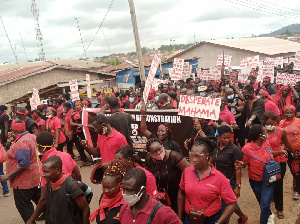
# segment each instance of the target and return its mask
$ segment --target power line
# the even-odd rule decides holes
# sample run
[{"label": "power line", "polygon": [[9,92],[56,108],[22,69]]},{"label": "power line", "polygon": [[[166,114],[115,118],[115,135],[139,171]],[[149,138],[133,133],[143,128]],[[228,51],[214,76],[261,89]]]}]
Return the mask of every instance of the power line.
[{"label": "power line", "polygon": [[12,50],[15,57],[16,61],[18,65],[18,68],[20,68],[20,67],[17,56],[14,50],[10,40],[7,32],[5,26],[1,17],[0,16],[1,23],[2,21],[3,28],[6,34],[8,40],[11,47],[11,51]]},{"label": "power line", "polygon": [[264,0],[259,0],[262,2],[264,2],[268,4],[272,4],[279,7],[289,9],[287,10],[293,11],[299,13],[300,13],[300,11],[290,8],[275,4],[276,3],[272,3]]},{"label": "power line", "polygon": [[[76,17],[78,18],[74,17],[75,21],[76,20],[79,32],[82,45],[84,52],[85,57],[87,60],[86,50],[84,46],[83,38],[82,37],[80,28],[78,20],[80,17]],[[87,64],[88,66],[88,62],[86,59]]]},{"label": "power line", "polygon": [[21,34],[22,33],[19,33],[21,40],[24,51],[27,61],[28,62],[29,61],[27,55],[26,51],[23,40]]},{"label": "power line", "polygon": [[105,20],[113,5],[115,0],[112,0],[110,3],[110,4],[105,14],[103,19],[102,20],[94,36],[89,44],[85,50],[86,51],[87,51],[93,42],[98,33],[102,26]]}]

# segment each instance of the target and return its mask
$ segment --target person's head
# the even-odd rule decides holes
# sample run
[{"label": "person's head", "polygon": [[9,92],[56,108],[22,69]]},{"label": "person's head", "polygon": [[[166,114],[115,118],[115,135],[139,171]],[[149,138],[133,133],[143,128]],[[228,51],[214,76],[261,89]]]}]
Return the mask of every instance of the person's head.
[{"label": "person's head", "polygon": [[63,175],[62,170],[62,161],[60,157],[55,155],[53,155],[45,160],[42,165],[43,177],[47,182],[52,182],[54,183],[58,181],[61,177]]},{"label": "person's head", "polygon": [[32,118],[32,119],[37,120],[41,118],[42,114],[38,109],[34,110],[33,110],[31,114]]},{"label": "person's head", "polygon": [[234,91],[232,88],[226,87],[225,90],[225,96],[226,96],[228,100],[230,100],[234,99],[235,96]]},{"label": "person's head", "polygon": [[19,107],[16,112],[17,113],[17,117],[19,117],[24,121],[26,118],[29,112],[28,111],[25,107]]},{"label": "person's head", "polygon": [[[207,86],[198,86],[198,91],[200,96],[202,97],[206,97],[206,94]],[[188,91],[192,91],[194,90],[190,90]],[[189,95],[188,93],[187,95]]]},{"label": "person's head", "polygon": [[79,101],[75,101],[74,104],[74,109],[77,111],[81,111],[82,109],[82,105],[81,101],[77,100]]},{"label": "person's head", "polygon": [[13,112],[15,112],[16,107],[13,105],[10,107],[10,110]]},{"label": "person's head", "polygon": [[295,116],[296,110],[295,106],[291,105],[286,105],[283,109],[286,120],[288,121],[292,120]]},{"label": "person's head", "polygon": [[225,85],[229,85],[230,83],[230,76],[228,75],[224,75],[224,81]]},{"label": "person's head", "polygon": [[181,88],[180,93],[182,95],[186,95],[188,90],[187,88]]},{"label": "person's head", "polygon": [[56,99],[56,102],[58,106],[62,105],[64,102],[61,98],[57,98],[59,99]]},{"label": "person's head", "polygon": [[167,84],[163,84],[163,86],[161,90],[162,93],[168,93],[169,89],[169,85]]},{"label": "person's head", "polygon": [[267,140],[268,138],[268,136],[266,128],[264,126],[257,124],[253,124],[255,125],[252,125],[249,131],[249,140],[253,141],[257,141],[262,142]]},{"label": "person's head", "polygon": [[155,99],[155,93],[156,93],[155,89],[151,88],[148,95],[148,100],[151,100]]},{"label": "person's head", "polygon": [[248,99],[252,99],[254,95],[254,89],[253,85],[249,84],[250,85],[246,85],[243,90],[243,94],[245,99],[247,100]]},{"label": "person's head", "polygon": [[89,103],[90,105],[89,101],[84,99],[84,100],[81,101],[82,106],[85,108],[89,107]]},{"label": "person's head", "polygon": [[193,78],[187,78],[186,81],[188,88],[189,89],[193,88],[194,86],[194,82]]},{"label": "person's head", "polygon": [[133,92],[134,91],[133,87],[129,87],[129,92]]},{"label": "person's head", "polygon": [[176,99],[177,97],[177,93],[173,91],[170,91],[168,95],[173,99]]},{"label": "person's head", "polygon": [[270,85],[271,81],[271,78],[267,76],[263,78],[263,80],[262,85],[266,87],[269,85]]},{"label": "person's head", "polygon": [[122,163],[126,166],[127,170],[134,167],[134,151],[133,147],[129,146],[122,146],[115,152],[114,159],[122,161]]},{"label": "person's head", "polygon": [[129,170],[128,170],[124,176],[121,185],[122,190],[123,188],[123,197],[125,201],[129,206],[133,206],[140,201],[140,199],[144,196],[142,195],[146,195],[146,186],[147,178],[145,172],[141,169],[137,168],[133,168]]},{"label": "person's head", "polygon": [[[186,94],[187,95],[194,96],[195,94],[193,90],[191,89],[187,91]],[[205,96],[205,92],[203,92],[203,96]]]},{"label": "person's head", "polygon": [[57,116],[57,112],[55,108],[51,107],[48,107],[46,112],[46,116],[47,118],[51,118],[55,116]]},{"label": "person's head", "polygon": [[120,106],[118,98],[114,96],[110,96],[107,101],[110,108],[120,108]]},{"label": "person's head", "polygon": [[194,118],[193,121],[194,127],[197,131],[200,127],[201,130],[201,128],[206,122],[206,120],[202,118]]},{"label": "person's head", "polygon": [[156,91],[155,92],[155,101],[159,102],[157,101],[159,101],[159,97],[161,93],[162,92],[158,90]]},{"label": "person's head", "polygon": [[221,99],[221,107],[225,107],[228,103],[228,100],[226,96],[222,96],[220,97]]},{"label": "person's head", "polygon": [[70,94],[68,93],[62,93],[61,96],[61,100],[62,98],[63,102],[69,101],[70,99]]},{"label": "person's head", "polygon": [[71,109],[71,105],[68,101],[67,103],[64,103],[63,106],[65,110],[65,111],[69,111]]},{"label": "person's head", "polygon": [[276,128],[277,122],[277,118],[276,114],[272,111],[266,111],[265,113],[264,111],[263,118],[264,124],[267,130],[268,131],[272,131]]},{"label": "person's head", "polygon": [[193,145],[189,154],[190,163],[196,168],[194,169],[202,169],[208,165],[209,155],[208,147],[207,144],[201,141],[196,141]]},{"label": "person's head", "polygon": [[159,139],[155,138],[151,138],[147,141],[146,145],[146,149],[148,153],[148,154],[153,160],[158,161],[162,161],[164,159],[165,155],[165,150],[162,143]]},{"label": "person's head", "polygon": [[106,197],[111,198],[115,197],[119,192],[120,190],[120,185],[124,176],[126,172],[126,168],[122,161],[118,160],[112,160],[106,169],[103,176],[102,185],[103,189],[103,193]]},{"label": "person's head", "polygon": [[8,109],[7,108],[5,105],[1,105],[0,108],[0,114],[1,114]]},{"label": "person's head", "polygon": [[11,128],[12,128],[13,132],[15,135],[18,134],[25,132],[26,127],[25,123],[21,118],[17,117],[16,119],[12,121]]},{"label": "person's head", "polygon": [[110,128],[110,126],[106,117],[102,114],[99,114],[95,116],[93,120],[93,123],[92,123],[96,132],[97,133],[101,135],[105,135],[107,133],[108,129],[109,126]]},{"label": "person's head", "polygon": [[231,72],[231,80],[235,81],[236,79],[237,81],[237,74],[233,72],[232,74]]},{"label": "person's head", "polygon": [[283,98],[287,97],[287,96],[291,90],[288,86],[284,87],[283,88],[282,93],[282,97],[285,97]]},{"label": "person's head", "polygon": [[169,102],[169,96],[165,93],[161,93],[163,94],[160,94],[158,102],[163,105],[163,104],[167,104],[165,103]]},{"label": "person's head", "polygon": [[249,80],[251,85],[254,85],[256,82],[257,77],[253,75],[249,75],[248,77],[248,81]]},{"label": "person's head", "polygon": [[226,125],[224,126],[223,126],[218,129],[219,133],[219,139],[220,145],[225,146],[226,146],[231,143],[232,131],[231,127]]},{"label": "person's head", "polygon": [[164,123],[160,125],[159,124],[157,131],[157,136],[160,141],[164,141],[164,140],[168,139],[168,141],[171,141],[172,139],[172,131],[169,124],[168,123]]},{"label": "person's head", "polygon": [[211,98],[214,92],[214,87],[210,85],[210,87],[209,85],[205,91],[207,97]]},{"label": "person's head", "polygon": [[50,132],[44,131],[42,132],[40,132],[37,137],[36,140],[38,148],[38,150],[41,154],[45,154],[44,153],[52,148],[54,144],[54,139]]},{"label": "person's head", "polygon": [[137,96],[136,92],[130,92],[129,101],[130,103],[134,103],[136,101],[137,97]]}]

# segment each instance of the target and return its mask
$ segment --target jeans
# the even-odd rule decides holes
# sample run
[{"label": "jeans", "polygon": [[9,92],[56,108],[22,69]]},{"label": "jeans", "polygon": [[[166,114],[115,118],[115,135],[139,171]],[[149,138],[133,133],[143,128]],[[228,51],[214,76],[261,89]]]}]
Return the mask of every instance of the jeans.
[{"label": "jeans", "polygon": [[[222,214],[222,213],[221,209],[220,211],[213,215],[209,217],[205,217],[204,224],[215,224],[215,222],[219,219]],[[186,214],[185,217],[184,224],[188,224],[190,223],[189,219],[189,215]]]},{"label": "jeans", "polygon": [[253,191],[260,206],[261,211],[260,218],[260,224],[267,224],[269,216],[272,214],[270,207],[270,204],[272,199],[275,186],[275,184],[267,185],[262,181],[257,181],[250,179],[249,180],[250,184]]},{"label": "jeans", "polygon": [[[1,182],[3,189],[3,193],[8,193],[9,192],[8,188],[7,181],[3,181]],[[0,175],[4,175],[3,168],[3,163],[0,163]]]},{"label": "jeans", "polygon": [[283,211],[283,181],[286,171],[286,162],[282,162],[280,163],[281,171],[281,179],[275,182],[274,194],[273,195],[275,206],[276,210],[279,211]]},{"label": "jeans", "polygon": [[[230,184],[233,191],[234,190],[236,186],[235,187],[236,183],[236,181],[237,180],[234,179],[230,180]],[[222,205],[222,209],[221,207],[222,214],[224,210],[227,205],[223,199],[221,199]],[[239,205],[237,204],[235,211],[238,211],[236,210],[240,209]],[[229,219],[226,221],[229,221],[230,217]]]}]

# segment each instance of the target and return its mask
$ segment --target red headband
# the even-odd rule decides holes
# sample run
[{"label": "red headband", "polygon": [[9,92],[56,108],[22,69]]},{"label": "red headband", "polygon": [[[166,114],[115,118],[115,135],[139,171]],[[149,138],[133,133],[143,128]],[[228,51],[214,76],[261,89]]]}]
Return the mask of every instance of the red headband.
[{"label": "red headband", "polygon": [[52,109],[51,110],[56,112],[57,110],[56,109],[52,107],[48,107],[48,109]]},{"label": "red headband", "polygon": [[260,89],[259,93],[265,95],[268,99],[272,100],[272,98],[269,94],[268,92],[263,89]]},{"label": "red headband", "polygon": [[17,109],[16,113],[19,114],[23,115],[27,115],[28,114],[28,110],[26,108],[25,112],[21,112]]},{"label": "red headband", "polygon": [[292,109],[295,113],[296,111],[296,110],[295,106],[291,105],[286,105],[283,109],[284,112],[289,109]]},{"label": "red headband", "polygon": [[25,122],[23,121],[20,123],[16,123],[13,119],[11,126],[14,131],[21,131],[25,130],[26,126],[25,127]]},{"label": "red headband", "polygon": [[271,82],[271,78],[268,76],[264,77],[264,79],[265,79],[270,82]]},{"label": "red headband", "polygon": [[83,104],[88,106],[89,104],[89,102],[85,100],[83,100],[82,103]]},{"label": "red headband", "polygon": [[40,118],[40,116],[34,112],[33,111],[32,115]]},{"label": "red headband", "polygon": [[164,127],[171,132],[172,132],[172,130],[166,126],[162,124],[157,127],[163,126]]}]

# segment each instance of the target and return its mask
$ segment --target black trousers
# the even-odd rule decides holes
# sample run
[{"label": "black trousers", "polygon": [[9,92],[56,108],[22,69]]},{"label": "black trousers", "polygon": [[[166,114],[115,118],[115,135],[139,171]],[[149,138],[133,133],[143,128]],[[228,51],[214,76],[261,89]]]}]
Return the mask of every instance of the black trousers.
[{"label": "black trousers", "polygon": [[57,150],[63,152],[64,144],[65,146],[66,140],[65,142],[58,144]]},{"label": "black trousers", "polygon": [[87,157],[84,151],[85,151],[85,150],[81,144],[80,143],[81,140],[85,140],[85,137],[83,131],[79,132],[78,132],[73,135],[73,140],[78,151],[80,155],[81,159],[83,162],[87,162]]},{"label": "black trousers", "polygon": [[40,198],[41,194],[41,189],[38,187],[33,187],[35,188],[27,189],[13,189],[15,205],[19,212],[22,218],[25,223],[29,220],[34,211],[34,207],[32,201],[36,204],[37,204]]},{"label": "black trousers", "polygon": [[283,211],[283,181],[286,171],[286,162],[282,162],[280,163],[281,171],[281,179],[276,182],[275,185],[273,196],[276,210],[279,211]]}]

